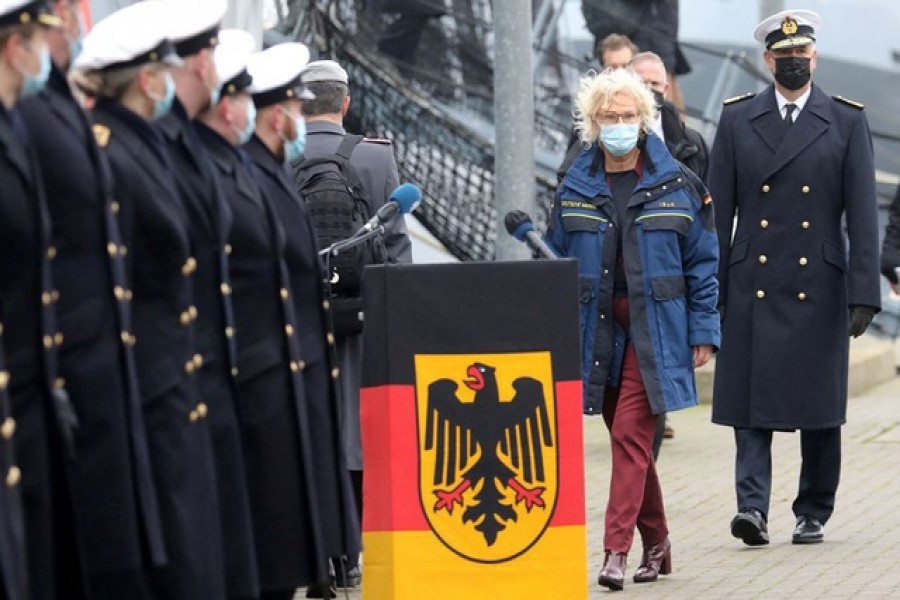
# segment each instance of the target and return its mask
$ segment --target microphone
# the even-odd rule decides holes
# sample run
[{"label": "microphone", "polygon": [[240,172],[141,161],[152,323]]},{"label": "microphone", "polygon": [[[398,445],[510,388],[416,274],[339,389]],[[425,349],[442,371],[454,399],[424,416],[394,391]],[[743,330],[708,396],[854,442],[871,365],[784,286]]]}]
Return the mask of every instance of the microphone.
[{"label": "microphone", "polygon": [[394,190],[391,194],[388,201],[377,210],[375,215],[354,235],[360,235],[364,233],[372,231],[388,222],[398,214],[408,214],[420,204],[422,199],[422,192],[416,185],[409,183],[404,183]]},{"label": "microphone", "polygon": [[534,226],[531,218],[526,212],[519,210],[514,210],[507,213],[504,219],[505,226],[508,233],[519,241],[526,243],[532,252],[544,258],[551,259],[555,259],[559,257],[544,243],[534,230]]}]

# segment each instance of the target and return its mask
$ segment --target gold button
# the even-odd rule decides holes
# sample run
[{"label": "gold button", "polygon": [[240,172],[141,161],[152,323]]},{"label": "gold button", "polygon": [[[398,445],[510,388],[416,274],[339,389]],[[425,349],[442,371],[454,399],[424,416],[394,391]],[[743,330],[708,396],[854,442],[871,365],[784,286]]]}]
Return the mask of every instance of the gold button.
[{"label": "gold button", "polygon": [[7,473],[6,480],[6,484],[8,488],[12,488],[16,487],[19,483],[21,479],[21,473],[20,469],[16,466],[11,466]]},{"label": "gold button", "polygon": [[125,297],[125,293],[124,289],[120,286],[115,286],[114,289],[114,295],[117,300],[121,300]]},{"label": "gold button", "polygon": [[806,294],[803,292],[801,292],[797,294],[798,300],[803,301],[807,298]]},{"label": "gold button", "polygon": [[801,257],[799,260],[799,264],[802,266],[806,266],[808,263],[808,261],[806,257]]},{"label": "gold button", "polygon": [[330,310],[330,304],[329,300],[324,300],[322,303],[322,308],[327,311]]},{"label": "gold button", "polygon": [[327,341],[329,345],[333,345],[335,342],[335,337],[333,333],[329,332],[328,332],[326,336]]},{"label": "gold button", "polygon": [[196,320],[198,316],[198,311],[196,307],[192,305],[191,307],[190,305],[187,311],[189,315],[192,320]]},{"label": "gold button", "polygon": [[53,246],[49,246],[47,250],[47,258],[52,261],[56,256],[57,254],[57,249]]},{"label": "gold button", "polygon": [[0,436],[5,440],[10,440],[14,436],[16,428],[16,424],[15,420],[11,417],[7,417],[4,421],[0,427]]},{"label": "gold button", "polygon": [[200,419],[205,418],[208,414],[208,407],[206,403],[201,402],[197,404],[196,410]]},{"label": "gold button", "polygon": [[287,300],[289,297],[289,293],[287,289],[285,288],[281,288],[280,293],[280,295],[283,300]]},{"label": "gold button", "polygon": [[199,369],[203,366],[204,362],[203,356],[199,354],[195,354],[192,358],[192,361],[195,367],[195,368]]},{"label": "gold button", "polygon": [[189,420],[191,423],[195,423],[199,420],[199,416],[196,410],[192,410],[189,414]]},{"label": "gold button", "polygon": [[767,193],[770,191],[770,187],[768,184],[764,184],[762,187],[762,191],[763,193]]},{"label": "gold button", "polygon": [[111,210],[113,214],[118,214],[120,210],[120,204],[116,201],[112,201],[110,205]]},{"label": "gold button", "polygon": [[763,290],[758,290],[756,293],[757,298],[759,299],[763,299],[765,296],[765,291]]},{"label": "gold button", "polygon": [[226,327],[225,330],[225,334],[227,338],[231,338],[234,337],[234,329],[231,327]]},{"label": "gold button", "polygon": [[182,267],[181,271],[182,275],[187,276],[191,275],[195,271],[197,266],[196,259],[193,257],[189,257],[186,261]]},{"label": "gold button", "polygon": [[179,318],[180,322],[183,326],[187,326],[191,323],[191,319],[190,314],[186,311],[181,313]]},{"label": "gold button", "polygon": [[222,295],[230,295],[231,293],[231,287],[226,283],[222,283],[220,287],[220,292],[221,290]]},{"label": "gold button", "polygon": [[0,323],[0,336],[2,336],[3,330],[3,325],[4,324]]},{"label": "gold button", "polygon": [[107,244],[107,249],[109,256],[114,257],[116,256],[117,252],[117,247],[115,243],[111,242]]},{"label": "gold button", "polygon": [[299,366],[297,362],[293,361],[290,362],[290,367],[291,371],[295,373],[299,370]]},{"label": "gold button", "polygon": [[50,293],[51,292],[43,292],[41,295],[41,300],[43,305],[50,305],[52,301],[52,297]]},{"label": "gold button", "polygon": [[760,264],[766,264],[767,262],[767,256],[765,255],[760,255],[758,259]]},{"label": "gold button", "polygon": [[808,185],[804,185],[801,189],[802,193],[804,194],[808,194],[810,190],[810,188]]},{"label": "gold button", "polygon": [[64,378],[60,377],[55,379],[54,383],[54,387],[57,389],[64,389],[66,384],[66,380]]},{"label": "gold button", "polygon": [[121,331],[120,337],[123,343],[130,346],[134,345],[137,339],[127,331]]},{"label": "gold button", "polygon": [[337,379],[339,377],[340,371],[337,367],[336,367],[332,369],[331,374],[331,375],[333,379]]},{"label": "gold button", "polygon": [[810,227],[810,223],[807,221],[803,221],[801,225],[801,226],[803,229],[807,229]]},{"label": "gold button", "polygon": [[52,336],[46,335],[48,336],[43,336],[42,342],[45,349],[49,350],[53,348],[53,340]]},{"label": "gold button", "polygon": [[64,338],[63,334],[61,332],[57,332],[54,336],[54,342],[56,346],[61,346],[63,342]]},{"label": "gold button", "polygon": [[224,249],[225,254],[227,255],[231,255],[233,250],[233,246],[229,244],[225,244]]},{"label": "gold button", "polygon": [[768,227],[769,226],[769,222],[765,219],[762,219],[760,222],[760,227],[764,229]]},{"label": "gold button", "polygon": [[195,368],[194,364],[192,360],[190,360],[185,363],[184,369],[185,373],[190,374],[194,372]]},{"label": "gold button", "polygon": [[285,326],[285,332],[288,337],[292,336],[294,332],[294,329],[292,325],[289,324]]},{"label": "gold button", "polygon": [[10,376],[9,372],[5,370],[0,370],[0,392],[7,388]]},{"label": "gold button", "polygon": [[239,373],[239,371],[237,367],[233,367],[231,370],[231,374],[233,378],[237,378]]}]

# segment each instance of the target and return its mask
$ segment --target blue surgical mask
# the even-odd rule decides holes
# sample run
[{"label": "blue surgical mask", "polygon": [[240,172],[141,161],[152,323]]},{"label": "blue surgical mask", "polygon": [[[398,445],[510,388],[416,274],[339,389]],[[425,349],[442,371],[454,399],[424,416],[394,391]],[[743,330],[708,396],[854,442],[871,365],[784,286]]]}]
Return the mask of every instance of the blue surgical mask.
[{"label": "blue surgical mask", "polygon": [[39,71],[36,75],[23,74],[23,81],[22,88],[19,95],[20,99],[31,97],[40,93],[45,87],[51,71],[51,59],[48,46],[44,46],[41,51]]},{"label": "blue surgical mask", "polygon": [[635,148],[639,137],[640,127],[639,123],[616,123],[618,124],[601,125],[600,140],[605,149],[611,154],[618,157],[625,156]]},{"label": "blue surgical mask", "polygon": [[283,145],[285,154],[285,158],[288,162],[292,163],[300,159],[305,149],[306,135],[306,126],[304,118],[301,116],[294,117],[295,123],[295,127],[297,134],[296,138],[292,140],[285,140]]},{"label": "blue surgical mask", "polygon": [[255,124],[257,111],[252,100],[248,101],[247,116],[247,121],[246,125],[242,131],[238,132],[238,146],[242,145],[248,142],[251,138],[255,130],[256,122]]},{"label": "blue surgical mask", "polygon": [[157,120],[165,116],[170,112],[175,96],[175,84],[172,75],[166,71],[165,75],[166,81],[166,89],[163,98],[156,100],[154,97],[155,103],[153,116],[153,120]]}]

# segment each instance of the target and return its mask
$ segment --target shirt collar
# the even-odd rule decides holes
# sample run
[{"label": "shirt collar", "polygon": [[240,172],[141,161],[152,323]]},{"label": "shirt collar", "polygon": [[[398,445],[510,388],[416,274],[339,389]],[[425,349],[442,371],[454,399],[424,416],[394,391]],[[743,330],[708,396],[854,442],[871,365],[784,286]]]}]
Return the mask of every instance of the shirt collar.
[{"label": "shirt collar", "polygon": [[[792,102],[796,107],[793,113],[793,120],[795,120],[806,104],[811,94],[812,86],[810,86],[803,95]],[[779,114],[784,115],[784,106],[790,102],[775,88],[775,95],[778,108]]]}]

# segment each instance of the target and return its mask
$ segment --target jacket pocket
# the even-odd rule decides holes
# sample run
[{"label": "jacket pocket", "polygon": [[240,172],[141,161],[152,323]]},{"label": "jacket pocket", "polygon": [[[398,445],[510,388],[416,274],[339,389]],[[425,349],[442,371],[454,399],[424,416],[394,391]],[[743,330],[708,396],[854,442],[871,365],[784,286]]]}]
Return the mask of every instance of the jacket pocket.
[{"label": "jacket pocket", "polygon": [[844,252],[839,248],[828,242],[823,242],[823,255],[824,261],[830,264],[842,272],[845,272],[847,268]]},{"label": "jacket pocket", "polygon": [[645,231],[674,231],[681,235],[686,236],[690,229],[693,218],[690,214],[676,211],[671,212],[648,212],[640,215],[636,219],[641,225]]},{"label": "jacket pocket", "polygon": [[749,240],[745,239],[735,243],[734,244],[731,249],[729,261],[729,265],[732,265],[742,261],[746,258],[749,246]]},{"label": "jacket pocket", "polygon": [[566,233],[600,233],[605,232],[609,225],[609,219],[600,215],[598,211],[594,214],[586,214],[582,212],[570,212],[562,211],[561,218],[563,229]]},{"label": "jacket pocket", "polygon": [[688,321],[686,299],[686,285],[683,274],[673,276],[663,276],[652,278],[650,282],[659,336],[660,352],[664,366],[675,366],[682,367],[691,365],[692,354],[688,339]]}]

